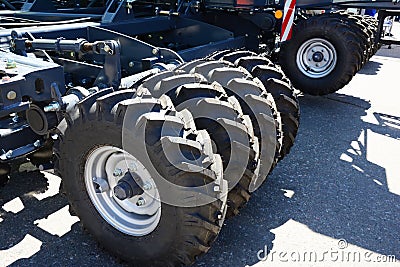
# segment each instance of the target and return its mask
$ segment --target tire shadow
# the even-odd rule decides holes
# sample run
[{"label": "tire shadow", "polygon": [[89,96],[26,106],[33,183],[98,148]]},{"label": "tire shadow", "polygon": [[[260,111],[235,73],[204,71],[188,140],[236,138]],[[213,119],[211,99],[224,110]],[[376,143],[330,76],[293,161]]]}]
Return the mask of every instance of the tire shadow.
[{"label": "tire shadow", "polygon": [[[370,107],[369,103],[361,99],[338,94],[334,94],[328,98],[305,96],[300,98],[301,108],[301,120],[299,133],[291,153],[279,163],[262,188],[254,193],[249,203],[238,216],[226,222],[226,226],[222,230],[219,238],[208,253],[194,266],[239,266],[252,265],[258,262],[257,252],[266,246],[271,251],[275,237],[271,231],[291,219],[305,225],[314,232],[337,239],[344,238],[351,244],[382,254],[400,257],[400,241],[398,237],[400,232],[400,196],[389,192],[386,176],[386,169],[367,160],[367,146],[369,135],[364,134],[368,131],[398,139],[400,130],[383,124],[376,125],[364,122],[362,118]],[[294,191],[293,197],[286,197],[284,190]]]},{"label": "tire shadow", "polygon": [[377,62],[372,59],[366,63],[361,70],[358,71],[357,74],[374,75],[375,75],[380,71],[382,63]]},{"label": "tire shadow", "polygon": [[[113,257],[103,251],[97,244],[83,229],[79,223],[74,223],[69,231],[64,235],[60,236],[49,232],[39,227],[36,221],[46,219],[67,205],[67,200],[60,194],[58,194],[39,200],[34,195],[46,192],[50,188],[48,180],[42,172],[30,170],[21,166],[22,172],[12,174],[9,183],[0,189],[0,266],[10,264],[10,266],[47,266],[51,265],[62,266],[85,266],[92,265],[86,262],[106,262],[106,265],[118,265]],[[17,199],[20,204],[18,210],[5,210],[4,205]],[[53,229],[60,226],[53,222]],[[7,259],[7,255],[19,260]],[[6,258],[1,258],[2,254]],[[61,226],[64,222],[59,223]],[[27,256],[30,253],[34,254]]]}]

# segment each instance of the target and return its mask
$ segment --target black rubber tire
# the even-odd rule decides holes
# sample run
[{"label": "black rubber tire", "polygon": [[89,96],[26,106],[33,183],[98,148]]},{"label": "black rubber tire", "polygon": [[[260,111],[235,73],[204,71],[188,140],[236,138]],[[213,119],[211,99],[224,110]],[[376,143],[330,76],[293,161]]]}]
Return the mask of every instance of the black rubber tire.
[{"label": "black rubber tire", "polygon": [[368,15],[364,15],[363,17],[362,15],[362,20],[364,23],[364,24],[368,25],[368,30],[370,31],[372,39],[372,45],[371,43],[372,49],[372,54],[371,56],[375,55],[378,50],[382,47],[382,44],[378,42],[376,42],[376,38],[380,36],[378,36],[378,26],[379,24],[377,19]]},{"label": "black rubber tire", "polygon": [[374,36],[373,32],[370,28],[370,25],[364,20],[362,16],[358,15],[349,14],[348,12],[344,11],[340,11],[334,13],[326,14],[326,16],[330,16],[336,18],[340,20],[340,22],[348,26],[348,30],[353,32],[359,40],[360,45],[363,50],[363,58],[361,66],[358,66],[360,70],[364,64],[368,61],[373,54],[373,50]]},{"label": "black rubber tire", "polygon": [[248,56],[235,58],[232,54],[238,54],[235,52],[228,54],[220,59],[230,61],[229,58],[234,58],[234,62],[235,66],[244,68],[251,73],[254,78],[258,78],[263,84],[267,92],[271,93],[274,99],[277,110],[280,114],[281,119],[283,136],[282,139],[282,144],[279,153],[279,157],[278,161],[283,159],[289,152],[294,143],[298,130],[299,126],[300,112],[298,99],[290,82],[283,72],[268,59],[268,58],[251,55],[251,51],[247,54],[251,56]]},{"label": "black rubber tire", "polygon": [[[239,102],[233,97],[228,98],[224,89],[216,84],[210,85],[206,84],[204,77],[200,76],[194,72],[190,74],[170,71],[155,75],[147,80],[138,88],[138,92],[145,89],[150,91],[153,96],[158,97],[164,94],[169,96],[178,111],[185,109],[189,110],[193,115],[195,124],[197,129],[207,130],[216,148],[216,152],[221,155],[224,168],[224,176],[229,185],[227,217],[231,217],[239,213],[239,210],[249,201],[250,193],[240,189],[249,187],[252,177],[256,175],[256,170],[258,162],[256,158],[259,149],[257,144],[254,143],[254,138],[253,127],[250,120],[245,119],[241,110]],[[189,68],[190,62],[184,65]]]},{"label": "black rubber tire", "polygon": [[[147,102],[140,106],[136,103],[119,102],[132,96],[131,92],[126,91],[107,94],[99,94],[89,97],[80,103],[79,113],[67,118],[59,126],[59,141],[55,144],[56,166],[56,171],[61,174],[68,199],[73,210],[79,217],[83,225],[103,247],[119,258],[137,266],[180,266],[193,264],[196,258],[209,250],[211,244],[217,236],[222,226],[226,207],[227,184],[224,182],[225,187],[221,187],[220,195],[225,197],[205,205],[200,205],[196,207],[179,207],[161,203],[161,219],[156,229],[145,236],[136,237],[124,234],[113,227],[104,220],[92,203],[86,190],[83,176],[86,158],[93,149],[102,145],[111,145],[122,149],[122,123],[127,105],[138,105],[139,110],[146,109]],[[145,142],[149,156],[158,172],[170,181],[177,184],[191,187],[219,181],[220,185],[222,180],[222,164],[219,156],[209,153],[204,156],[213,157],[214,162],[201,172],[188,172],[177,168],[168,161],[163,151],[161,140],[162,134],[161,129],[162,125],[170,120],[177,121],[171,117],[180,118],[174,111],[167,112],[168,106],[160,102],[150,110],[143,110],[144,116],[147,112],[165,114],[157,121],[147,119],[146,135]],[[177,128],[175,140],[184,140],[186,130],[190,132],[187,136],[194,140],[199,140],[200,132],[189,128],[183,131]],[[201,150],[188,144],[179,147],[182,153],[186,155],[206,153]],[[208,134],[201,130],[206,137],[201,139],[205,146],[211,147]]]},{"label": "black rubber tire", "polygon": [[249,194],[258,188],[266,180],[267,176],[273,168],[277,162],[281,145],[282,129],[280,114],[276,110],[275,102],[271,94],[267,92],[261,82],[257,79],[253,79],[250,73],[243,68],[236,68],[230,67],[232,63],[224,61],[216,61],[205,59],[196,61],[197,64],[193,63],[185,64],[178,69],[193,73],[198,73],[204,76],[209,83],[216,82],[223,86],[228,96],[234,96],[239,102],[244,115],[248,115],[252,122],[254,134],[257,138],[260,145],[260,167],[258,179],[251,183],[251,188],[239,188],[237,194],[245,194],[245,190]]},{"label": "black rubber tire", "polygon": [[[318,15],[300,22],[294,27],[292,39],[281,44],[280,61],[283,70],[293,83],[294,87],[305,93],[312,95],[324,95],[335,92],[343,87],[350,82],[353,77],[362,63],[363,51],[360,45],[357,37],[353,32],[348,30],[348,26],[341,23],[337,23],[337,20],[324,15]],[[307,76],[301,72],[296,62],[297,53],[303,43],[314,38],[320,38],[326,40],[332,44],[335,48],[337,56],[336,64],[332,71],[324,76],[319,78],[313,78]]]}]

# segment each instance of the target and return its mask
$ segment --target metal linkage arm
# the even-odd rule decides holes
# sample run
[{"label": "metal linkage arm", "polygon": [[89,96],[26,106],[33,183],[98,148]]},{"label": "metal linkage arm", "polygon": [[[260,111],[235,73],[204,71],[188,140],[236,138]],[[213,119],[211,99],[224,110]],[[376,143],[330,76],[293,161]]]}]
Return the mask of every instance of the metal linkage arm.
[{"label": "metal linkage arm", "polygon": [[27,52],[35,50],[42,50],[60,52],[75,52],[88,53],[92,52],[98,54],[110,55],[114,55],[116,46],[118,46],[117,42],[112,40],[98,41],[91,43],[84,39],[71,40],[67,40],[62,38],[52,39],[39,39],[29,40],[26,38],[21,38],[17,37],[17,33],[12,32],[12,38],[10,48],[13,51],[23,51]]}]

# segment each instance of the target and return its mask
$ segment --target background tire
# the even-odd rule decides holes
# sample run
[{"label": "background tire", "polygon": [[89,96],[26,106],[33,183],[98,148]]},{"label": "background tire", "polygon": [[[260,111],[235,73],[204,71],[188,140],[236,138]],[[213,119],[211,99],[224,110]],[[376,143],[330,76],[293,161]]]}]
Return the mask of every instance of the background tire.
[{"label": "background tire", "polygon": [[337,23],[336,19],[323,15],[318,15],[301,21],[294,27],[292,39],[286,42],[282,43],[280,54],[280,62],[284,71],[293,83],[294,87],[305,93],[312,95],[323,95],[335,92],[348,84],[357,71],[363,60],[363,50],[356,35],[352,32],[347,30],[347,26],[341,23]]}]

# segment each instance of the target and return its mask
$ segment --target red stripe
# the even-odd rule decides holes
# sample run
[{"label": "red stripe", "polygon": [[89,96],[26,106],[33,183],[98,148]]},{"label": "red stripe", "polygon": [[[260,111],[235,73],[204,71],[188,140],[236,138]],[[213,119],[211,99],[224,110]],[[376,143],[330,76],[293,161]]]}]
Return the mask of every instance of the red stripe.
[{"label": "red stripe", "polygon": [[[294,9],[296,1],[294,0],[289,0],[287,1],[292,1],[289,6],[288,12],[287,13],[282,24],[282,28],[281,35],[285,34],[284,33],[291,16],[294,11]],[[290,33],[289,35],[291,35]]]}]

